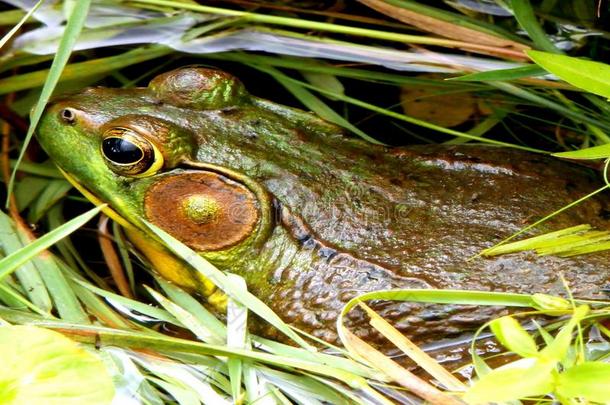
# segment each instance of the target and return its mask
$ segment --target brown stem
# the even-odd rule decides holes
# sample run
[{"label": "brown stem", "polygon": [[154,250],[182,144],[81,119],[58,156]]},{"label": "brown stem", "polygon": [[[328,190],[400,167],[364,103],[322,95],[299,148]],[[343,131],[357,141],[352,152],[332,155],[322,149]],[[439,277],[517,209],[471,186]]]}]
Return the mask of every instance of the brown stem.
[{"label": "brown stem", "polygon": [[100,217],[98,224],[98,241],[106,263],[110,271],[112,277],[120,293],[124,296],[129,298],[133,298],[133,296],[124,270],[114,245],[112,242],[112,237],[109,232],[108,227],[109,218],[103,214]]}]

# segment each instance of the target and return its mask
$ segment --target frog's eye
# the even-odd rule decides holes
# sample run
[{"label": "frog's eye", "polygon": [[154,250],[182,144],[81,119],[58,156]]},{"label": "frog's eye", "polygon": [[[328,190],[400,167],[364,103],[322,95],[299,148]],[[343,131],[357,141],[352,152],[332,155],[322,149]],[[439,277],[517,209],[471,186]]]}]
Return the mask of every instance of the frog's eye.
[{"label": "frog's eye", "polygon": [[101,145],[101,151],[107,165],[112,170],[117,174],[136,177],[144,177],[154,174],[163,166],[164,160],[161,153],[154,144],[131,129],[115,127],[108,130],[104,135]]}]

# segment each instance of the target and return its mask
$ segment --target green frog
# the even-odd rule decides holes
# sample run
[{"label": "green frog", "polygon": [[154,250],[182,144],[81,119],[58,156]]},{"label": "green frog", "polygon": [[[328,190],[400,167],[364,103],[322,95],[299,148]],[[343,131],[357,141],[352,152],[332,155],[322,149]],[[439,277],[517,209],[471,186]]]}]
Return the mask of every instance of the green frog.
[{"label": "green frog", "polygon": [[[573,258],[541,257],[528,252],[491,258],[470,258],[518,230],[599,187],[599,181],[592,171],[545,156],[512,149],[478,145],[390,147],[370,144],[313,115],[250,95],[238,79],[223,71],[188,66],[156,76],[146,88],[114,89],[97,87],[55,99],[47,108],[38,131],[39,144],[92,201],[109,204],[108,213],[124,225],[128,238],[164,278],[202,296],[212,307],[222,307],[224,295],[208,280],[192,271],[155,240],[144,220],[160,227],[223,270],[243,276],[251,290],[287,322],[331,343],[337,340],[335,321],[345,302],[362,293],[384,289],[434,288],[533,293],[565,294],[562,275],[577,298],[603,298],[603,288],[610,280],[610,256],[606,252]],[[373,305],[378,312],[416,342],[459,333],[507,311],[501,307],[434,305],[382,301]],[[538,228],[542,232],[587,223],[609,230],[607,196],[591,198]],[[354,310],[346,320],[351,330],[361,337],[375,340],[364,314]],[[257,321],[256,331],[273,337],[275,332]]]}]

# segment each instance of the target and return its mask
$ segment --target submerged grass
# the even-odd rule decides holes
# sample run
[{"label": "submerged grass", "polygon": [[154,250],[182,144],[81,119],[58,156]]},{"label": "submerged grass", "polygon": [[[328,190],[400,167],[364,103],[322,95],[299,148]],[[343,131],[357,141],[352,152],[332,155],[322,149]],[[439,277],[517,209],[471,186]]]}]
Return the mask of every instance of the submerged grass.
[{"label": "submerged grass", "polygon": [[[0,43],[6,46],[0,60],[0,94],[10,95],[0,113],[5,144],[3,159],[14,170],[7,189],[16,193],[8,215],[0,214],[0,243],[4,255],[0,262],[0,320],[2,324],[31,325],[56,330],[77,341],[101,358],[114,379],[117,403],[179,403],[336,404],[367,403],[482,403],[520,400],[603,403],[610,394],[610,369],[604,361],[610,354],[609,332],[604,323],[609,302],[579,302],[551,296],[448,290],[377,291],[352,300],[344,308],[336,326],[345,348],[332,347],[293,329],[248,291],[243,279],[217,269],[162,230],[152,227],[171,250],[213,281],[230,296],[225,320],[220,320],[194,296],[155,276],[151,265],[137,260],[115,223],[112,235],[120,249],[115,258],[127,268],[127,289],[135,298],[115,292],[112,281],[96,273],[88,251],[68,237],[100,213],[100,206],[63,223],[63,207],[80,205],[54,166],[31,159],[25,150],[46,103],[56,89],[74,89],[106,79],[124,85],[144,84],[154,70],[152,64],[199,60],[210,64],[223,63],[264,72],[277,81],[304,106],[371,142],[383,142],[351,117],[364,112],[411,125],[406,131],[428,129],[427,139],[448,143],[480,142],[544,153],[558,146],[540,139],[517,144],[491,135],[490,128],[527,116],[523,109],[548,112],[546,127],[530,131],[555,138],[567,150],[600,145],[589,151],[573,152],[565,158],[608,158],[609,109],[606,100],[581,89],[607,97],[607,80],[597,73],[589,80],[578,74],[605,68],[538,52],[529,55],[542,67],[532,64],[522,50],[532,48],[558,54],[558,41],[543,30],[555,20],[541,20],[541,8],[527,0],[494,3],[494,14],[434,7],[413,1],[364,1],[360,2],[407,23],[386,24],[392,30],[368,28],[357,15],[346,24],[323,18],[331,12],[303,13],[316,19],[301,18],[296,7],[277,14],[256,10],[205,6],[192,1],[137,0],[128,1],[37,3],[33,14],[11,10],[0,12],[0,23],[9,30]],[[475,384],[443,367],[364,305],[367,300],[388,300],[457,305],[500,305],[528,311],[497,319],[486,326],[506,349],[506,366],[498,367],[480,355],[474,338],[472,349]],[[384,95],[401,86],[434,88],[431,94],[475,94],[479,101],[492,95],[493,115],[476,112],[455,128],[399,112],[392,104],[350,89],[359,85],[373,86]],[[496,254],[535,248],[542,254],[568,254],[609,244],[607,232],[594,232],[586,225],[500,246],[483,254]],[[358,305],[370,314],[371,324],[428,373],[425,379],[411,373],[352,334],[343,324],[343,318]],[[277,342],[249,334],[246,320],[254,314],[276,326],[293,345]],[[17,34],[14,48],[7,48],[19,31],[36,32],[31,18],[67,20],[61,38],[43,30],[32,42]],[[233,36],[243,41],[252,34],[285,43],[280,48],[271,41],[237,48],[222,40]],[[518,321],[523,315],[557,316],[549,325],[524,328]],[[49,229],[35,241],[20,216]],[[127,41],[136,33],[163,26],[168,38],[155,37],[153,29],[135,43]],[[28,133],[18,133],[19,123],[33,106]],[[7,142],[15,133],[26,139],[13,145],[10,163]],[[607,49],[607,44],[597,39],[588,56]],[[208,53],[204,47],[213,39],[220,52]],[[552,81],[541,67],[569,82]],[[391,73],[387,68],[429,73]],[[142,289],[142,273],[153,275]],[[496,17],[509,8],[514,17]],[[56,256],[44,251],[56,243]],[[553,126],[558,113],[565,121]],[[528,36],[511,34],[521,28]],[[481,52],[486,59],[463,50]],[[176,51],[193,52],[189,58]],[[594,343],[585,344],[587,333]],[[263,50],[275,56],[252,52]]]}]

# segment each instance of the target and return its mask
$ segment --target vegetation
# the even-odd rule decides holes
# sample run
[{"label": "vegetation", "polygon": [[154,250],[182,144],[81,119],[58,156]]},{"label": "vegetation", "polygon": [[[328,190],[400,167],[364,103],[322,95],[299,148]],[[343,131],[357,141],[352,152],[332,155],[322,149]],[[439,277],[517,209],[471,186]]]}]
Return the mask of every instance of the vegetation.
[{"label": "vegetation", "polygon": [[[417,403],[557,402],[568,403],[605,403],[610,395],[608,304],[546,296],[443,290],[381,291],[354,299],[343,309],[343,316],[358,304],[370,313],[372,325],[421,367],[417,375],[370,347],[337,322],[344,347],[331,347],[290,328],[250,294],[239,277],[219,271],[163,231],[153,228],[174,252],[211,279],[230,297],[225,321],[221,321],[194,297],[154,275],[153,269],[132,251],[116,224],[100,235],[100,250],[90,226],[101,207],[91,208],[50,162],[43,161],[31,139],[51,95],[96,84],[127,87],[145,84],[155,73],[192,62],[223,67],[239,74],[256,94],[306,108],[370,141],[395,144],[481,142],[596,162],[610,157],[610,67],[598,62],[608,58],[610,34],[599,27],[608,14],[607,2],[503,0],[438,2],[402,0],[362,0],[338,10],[328,1],[265,1],[117,0],[12,1],[0,11],[0,24],[6,33],[0,41],[0,92],[4,97],[0,110],[3,140],[3,177],[7,192],[7,209],[0,216],[0,322],[0,358],[15,359],[0,370],[0,400],[4,403],[49,403],[49,397],[83,403],[106,403],[114,391],[116,403],[179,404],[267,403],[272,404]],[[472,369],[447,370],[365,306],[366,300],[385,299],[449,304],[502,305],[523,308],[523,312],[491,321],[472,336]],[[482,255],[536,248],[540,254],[581,254],[610,247],[609,235],[583,226],[495,247]],[[251,313],[266,319],[292,339],[291,346],[249,334],[246,325]],[[482,353],[478,344],[489,337],[488,329],[506,350],[500,354]],[[541,314],[554,321],[543,326],[526,320]],[[24,378],[32,369],[54,380]],[[442,109],[439,97],[448,105],[464,107]],[[125,272],[126,286],[116,278]],[[84,212],[66,219],[66,213]]]}]

